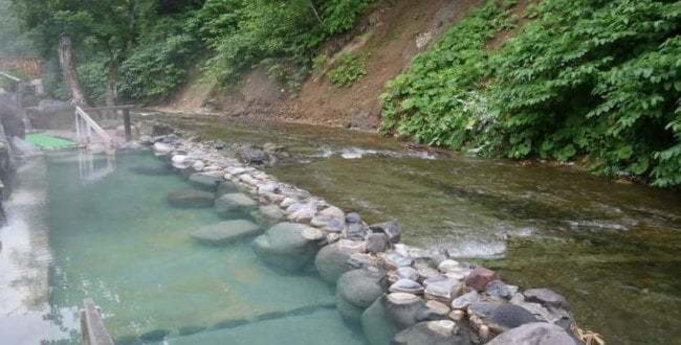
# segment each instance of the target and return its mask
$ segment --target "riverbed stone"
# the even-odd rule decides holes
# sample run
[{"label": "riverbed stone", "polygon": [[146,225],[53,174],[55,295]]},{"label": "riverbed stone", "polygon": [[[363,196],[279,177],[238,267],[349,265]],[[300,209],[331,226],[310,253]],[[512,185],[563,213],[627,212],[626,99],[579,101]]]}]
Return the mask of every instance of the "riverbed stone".
[{"label": "riverbed stone", "polygon": [[160,142],[156,142],[153,146],[154,153],[159,156],[162,156],[170,154],[174,149],[175,148],[171,145],[164,143]]},{"label": "riverbed stone", "polygon": [[347,240],[339,240],[339,241],[324,247],[317,253],[315,260],[315,265],[322,279],[328,283],[332,284],[336,284],[336,282],[342,274],[354,269],[348,261],[354,253],[361,253],[365,251],[366,244],[364,242],[360,242]]},{"label": "riverbed stone", "polygon": [[214,176],[210,174],[202,173],[195,173],[190,176],[188,180],[192,186],[198,189],[214,192],[218,190],[218,186],[224,179],[220,176]]},{"label": "riverbed stone", "polygon": [[479,301],[480,299],[479,293],[475,290],[466,293],[456,298],[452,301],[451,306],[454,309],[461,309],[459,310],[465,309],[471,304]]},{"label": "riverbed stone", "polygon": [[345,228],[345,220],[344,216],[340,210],[341,215],[334,215],[333,212],[324,212],[330,209],[338,209],[334,207],[335,208],[328,208],[320,212],[313,217],[310,222],[311,225],[332,232],[342,232]]},{"label": "riverbed stone", "polygon": [[448,320],[441,320],[439,321],[432,321],[420,322],[398,333],[390,344],[395,345],[472,345],[470,332],[459,327],[454,321]]},{"label": "riverbed stone", "polygon": [[534,315],[525,309],[516,305],[505,303],[495,307],[490,313],[487,319],[487,324],[496,334],[510,329],[518,327],[524,324],[536,322],[538,321],[534,316]]},{"label": "riverbed stone", "polygon": [[447,318],[450,312],[450,308],[446,305],[438,301],[432,300],[428,300],[425,305],[425,308],[421,310],[417,318],[419,322],[424,321],[428,321],[443,320]]},{"label": "riverbed stone", "polygon": [[447,304],[451,303],[453,299],[459,296],[463,291],[463,285],[461,281],[452,278],[445,275],[437,275],[424,280],[424,285],[426,286],[424,294],[427,299],[432,299],[440,301]]},{"label": "riverbed stone", "polygon": [[386,268],[390,270],[395,270],[401,267],[405,267],[409,266],[413,263],[413,259],[409,257],[400,254],[396,252],[388,252],[383,255],[383,260]]},{"label": "riverbed stone", "polygon": [[364,239],[369,231],[368,227],[360,223],[351,223],[353,224],[349,224],[346,230],[346,237],[350,239]]},{"label": "riverbed stone", "polygon": [[372,233],[366,236],[367,246],[367,251],[371,253],[378,253],[386,251],[388,248],[389,239],[387,235],[383,233]]},{"label": "riverbed stone", "polygon": [[236,242],[245,238],[257,235],[260,231],[260,227],[256,224],[247,220],[235,220],[231,221],[225,221],[203,227],[198,230],[191,233],[191,237],[202,243],[212,245],[230,244]]},{"label": "riverbed stone", "polygon": [[214,194],[209,192],[192,189],[184,189],[172,191],[168,194],[167,199],[171,206],[182,208],[199,208],[212,207],[214,203]]},{"label": "riverbed stone", "polygon": [[578,342],[573,339],[565,330],[558,326],[547,323],[539,322],[525,324],[507,331],[492,339],[487,345],[578,345]]},{"label": "riverbed stone", "polygon": [[466,278],[466,286],[477,290],[478,291],[484,291],[487,285],[492,281],[500,279],[499,275],[495,272],[482,266],[479,266],[474,268]]},{"label": "riverbed stone", "polygon": [[246,146],[240,150],[239,155],[244,162],[248,164],[265,164],[267,161],[267,155],[261,148],[250,146]]},{"label": "riverbed stone", "polygon": [[418,273],[414,268],[410,267],[400,267],[395,271],[395,275],[400,279],[408,279],[416,281],[418,281],[419,277]]},{"label": "riverbed stone", "polygon": [[313,203],[296,203],[289,206],[286,210],[288,218],[296,222],[305,223],[310,222],[314,218],[317,213],[317,205]]},{"label": "riverbed stone", "polygon": [[420,294],[423,292],[424,288],[422,285],[415,281],[408,279],[402,278],[404,279],[400,279],[391,285],[389,289],[390,292],[402,292],[414,294]]},{"label": "riverbed stone", "polygon": [[540,304],[548,308],[561,308],[570,311],[570,306],[566,299],[561,295],[557,293],[552,290],[545,288],[538,288],[536,289],[529,289],[523,292],[525,296],[527,301],[531,302],[535,302]]},{"label": "riverbed stone", "polygon": [[402,230],[398,223],[394,221],[390,221],[388,222],[380,223],[371,225],[370,228],[373,232],[378,233],[383,233],[387,235],[390,242],[394,243],[398,243],[400,242]]},{"label": "riverbed stone", "polygon": [[316,229],[303,224],[286,222],[277,224],[255,239],[252,246],[257,255],[264,261],[274,266],[289,271],[300,271],[313,262],[319,248],[317,243],[318,237],[323,237],[323,233]]},{"label": "riverbed stone", "polygon": [[224,217],[232,217],[235,215],[246,214],[258,208],[258,203],[248,196],[242,193],[228,193],[218,198],[215,202],[215,211],[220,215]]},{"label": "riverbed stone", "polygon": [[346,223],[351,224],[361,224],[362,222],[362,218],[359,214],[355,212],[351,212],[351,213],[346,214],[345,219],[346,219]]},{"label": "riverbed stone", "polygon": [[385,272],[375,267],[369,267],[369,268],[353,270],[345,273],[338,279],[336,289],[336,300],[337,308],[342,317],[347,321],[355,323],[359,323],[363,312],[375,301],[385,293],[386,289]]},{"label": "riverbed stone", "polygon": [[509,285],[500,280],[495,280],[489,283],[488,283],[486,287],[485,292],[488,296],[499,299],[503,298],[504,299],[510,299],[518,290],[518,286]]}]

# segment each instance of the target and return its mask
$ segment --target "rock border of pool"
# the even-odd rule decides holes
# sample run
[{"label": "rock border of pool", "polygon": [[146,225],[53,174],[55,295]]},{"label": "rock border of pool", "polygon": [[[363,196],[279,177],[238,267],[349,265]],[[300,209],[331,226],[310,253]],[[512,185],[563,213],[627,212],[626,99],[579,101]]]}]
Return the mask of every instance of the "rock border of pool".
[{"label": "rock border of pool", "polygon": [[503,282],[499,274],[482,266],[454,260],[445,253],[408,246],[400,242],[401,228],[395,221],[368,225],[358,213],[349,213],[296,186],[281,182],[251,164],[223,155],[221,145],[211,142],[196,142],[174,134],[153,137],[143,136],[140,141],[187,179],[197,190],[210,189],[213,196],[185,195],[178,206],[183,207],[195,202],[203,206],[214,206],[221,212],[250,212],[251,217],[267,229],[262,233],[239,231],[234,240],[226,239],[230,243],[248,236],[256,236],[251,245],[258,257],[269,265],[288,272],[301,272],[313,266],[325,282],[336,286],[336,308],[346,322],[360,326],[370,344],[543,344],[560,345],[564,344],[603,343],[599,336],[579,329],[569,311],[570,307],[564,297],[549,289],[530,289],[520,292],[518,287]]}]

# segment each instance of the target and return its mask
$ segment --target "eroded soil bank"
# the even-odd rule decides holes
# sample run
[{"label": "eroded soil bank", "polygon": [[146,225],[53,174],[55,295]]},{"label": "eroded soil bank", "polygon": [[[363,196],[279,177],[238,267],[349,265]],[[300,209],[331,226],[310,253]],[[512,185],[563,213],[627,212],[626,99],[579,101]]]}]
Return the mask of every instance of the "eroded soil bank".
[{"label": "eroded soil bank", "polygon": [[680,335],[677,325],[681,318],[681,275],[676,268],[679,264],[678,251],[681,247],[681,198],[675,193],[642,186],[614,183],[571,168],[554,168],[542,166],[522,166],[518,163],[500,160],[481,160],[438,152],[426,152],[405,149],[403,143],[369,134],[318,127],[247,122],[213,118],[161,117],[163,121],[195,131],[201,139],[260,145],[267,142],[284,146],[291,157],[268,169],[270,173],[285,182],[293,183],[348,211],[357,210],[370,221],[394,219],[403,224],[405,243],[444,248],[454,256],[483,258],[486,265],[498,268],[507,279],[522,286],[548,286],[567,297],[581,326],[601,332],[611,344],[672,344]]}]

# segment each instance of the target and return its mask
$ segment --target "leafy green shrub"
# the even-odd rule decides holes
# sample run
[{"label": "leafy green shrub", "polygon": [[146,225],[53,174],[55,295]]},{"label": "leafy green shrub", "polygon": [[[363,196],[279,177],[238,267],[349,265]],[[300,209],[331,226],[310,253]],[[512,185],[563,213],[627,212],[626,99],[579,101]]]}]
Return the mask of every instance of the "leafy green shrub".
[{"label": "leafy green shrub", "polygon": [[201,52],[202,47],[195,37],[184,28],[185,19],[163,18],[157,21],[141,38],[139,46],[121,65],[118,91],[121,98],[132,101],[145,101],[164,98],[185,81],[188,67],[198,58],[197,53]]},{"label": "leafy green shrub", "polygon": [[[500,154],[513,158],[535,157],[568,161],[584,157],[594,172],[609,175],[625,174],[649,179],[657,186],[681,185],[681,41],[681,4],[677,1],[633,0],[591,1],[544,0],[532,10],[533,19],[496,52],[487,51],[483,46],[498,30],[510,27],[507,12],[491,0],[453,28],[430,50],[417,57],[409,70],[388,83],[383,99],[384,130],[412,135],[417,141],[457,148],[476,147],[488,154]],[[464,105],[472,100],[471,94],[486,102],[487,116],[465,110]]]},{"label": "leafy green shrub", "polygon": [[323,54],[315,56],[312,60],[312,70],[318,73],[322,71],[326,66],[329,60],[327,56]]},{"label": "leafy green shrub", "polygon": [[292,0],[280,2],[268,0],[208,0],[193,22],[194,27],[203,35],[207,34],[205,41],[217,54],[207,62],[207,72],[222,82],[234,81],[243,72],[266,59],[274,58],[286,61],[286,65],[297,65],[302,68],[293,74],[306,73],[308,69],[315,51],[328,37],[351,28],[369,4],[371,0],[328,0],[324,1]]},{"label": "leafy green shrub", "polygon": [[328,76],[329,79],[332,84],[337,87],[346,87],[351,85],[361,77],[367,74],[367,72],[364,60],[359,58],[353,54],[348,53],[341,56],[337,64],[333,69],[329,71]]},{"label": "leafy green shrub", "polygon": [[418,142],[431,145],[459,147],[482,138],[478,133],[488,128],[480,124],[495,123],[495,118],[482,118],[477,113],[466,110],[465,105],[473,100],[469,97],[482,87],[482,81],[490,75],[490,53],[485,48],[485,44],[500,28],[509,26],[507,21],[509,4],[500,7],[498,1],[490,0],[447,32],[432,48],[416,56],[407,72],[388,82],[385,93],[381,97],[383,108],[383,131],[410,135]]}]

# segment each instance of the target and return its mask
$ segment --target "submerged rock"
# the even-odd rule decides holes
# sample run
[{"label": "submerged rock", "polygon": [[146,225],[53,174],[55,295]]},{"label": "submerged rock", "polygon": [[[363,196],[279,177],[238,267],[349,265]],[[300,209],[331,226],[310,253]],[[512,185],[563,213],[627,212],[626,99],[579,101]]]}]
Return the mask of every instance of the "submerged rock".
[{"label": "submerged rock", "polygon": [[337,280],[336,295],[336,301],[337,309],[341,315],[346,321],[359,323],[364,310],[385,293],[386,289],[385,272],[374,267],[369,268],[354,270],[345,273]]},{"label": "submerged rock", "polygon": [[489,345],[578,345],[579,343],[575,340],[564,330],[561,327],[547,323],[538,323],[529,323],[507,331],[501,334],[486,344]]},{"label": "submerged rock", "polygon": [[522,293],[525,295],[527,301],[539,303],[545,307],[550,308],[561,308],[567,310],[571,309],[567,300],[563,296],[549,289],[543,288],[539,288],[537,289],[529,289]]},{"label": "submerged rock", "polygon": [[238,193],[239,191],[237,185],[230,181],[222,181],[222,182],[218,184],[217,188],[216,195],[218,198],[226,194],[234,193]]},{"label": "submerged rock", "polygon": [[196,231],[191,233],[191,237],[202,243],[213,245],[227,244],[235,242],[247,237],[256,236],[260,231],[260,227],[254,223],[246,220],[235,220],[231,221],[226,221],[203,227]]},{"label": "submerged rock", "polygon": [[147,165],[138,165],[140,166],[135,166],[129,169],[134,173],[139,175],[154,176],[159,176],[172,174],[174,172],[165,166]]},{"label": "submerged rock", "polygon": [[417,318],[420,312],[424,307],[424,303],[422,299],[415,295],[404,293],[391,293],[376,300],[363,314],[361,318],[362,328],[366,337],[371,345],[382,345],[389,344],[396,334],[405,329],[417,323]]},{"label": "submerged rock", "polygon": [[460,328],[456,323],[450,320],[444,320],[440,321],[433,321],[421,322],[398,333],[390,344],[397,345],[468,345],[472,344],[471,337],[469,332]]},{"label": "submerged rock", "polygon": [[253,199],[242,193],[230,193],[222,196],[215,201],[215,211],[220,215],[224,217],[229,217],[241,214],[247,214],[258,207],[258,203]]},{"label": "submerged rock", "polygon": [[284,218],[285,214],[283,210],[276,205],[265,205],[259,207],[258,210],[251,212],[252,218],[256,220],[256,222],[264,226],[269,227],[277,223]]},{"label": "submerged rock", "polygon": [[214,176],[210,174],[202,173],[193,173],[188,179],[191,185],[199,189],[213,192],[217,191],[219,185],[224,179],[220,176]]},{"label": "submerged rock", "polygon": [[353,268],[348,261],[354,253],[361,253],[365,251],[365,243],[347,240],[341,240],[337,242],[326,246],[321,249],[316,256],[315,261],[315,265],[322,279],[331,284],[335,284],[339,277],[344,273],[353,269]]},{"label": "submerged rock", "polygon": [[209,192],[190,189],[183,189],[170,192],[167,197],[168,201],[172,206],[180,208],[204,208],[213,206],[214,202],[214,194]]},{"label": "submerged rock", "polygon": [[268,229],[263,235],[257,237],[253,242],[252,246],[257,255],[264,261],[274,266],[289,271],[300,271],[312,262],[319,249],[318,241],[322,239],[325,235],[319,230],[302,224],[294,223],[280,223]]}]

